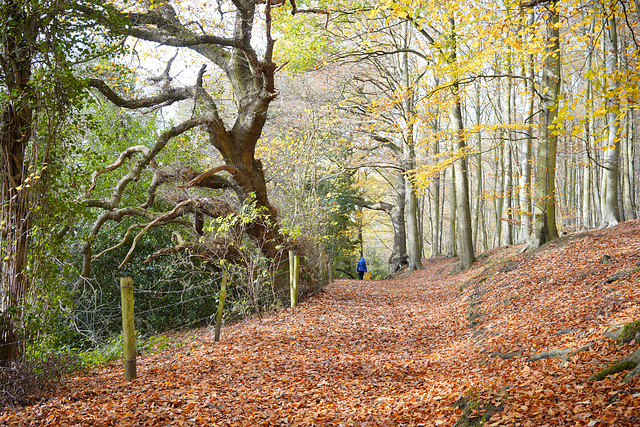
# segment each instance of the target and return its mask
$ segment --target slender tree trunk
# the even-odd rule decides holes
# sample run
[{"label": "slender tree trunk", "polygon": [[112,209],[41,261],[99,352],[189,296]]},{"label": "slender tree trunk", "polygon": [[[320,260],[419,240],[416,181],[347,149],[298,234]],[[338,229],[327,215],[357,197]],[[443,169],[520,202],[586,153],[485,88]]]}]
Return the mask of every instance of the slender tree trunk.
[{"label": "slender tree trunk", "polygon": [[[624,160],[623,163],[623,177],[622,181],[624,192],[624,196],[625,216],[626,220],[636,219],[635,210],[635,203],[633,189],[633,173],[634,169],[633,164],[633,134],[632,130],[633,110],[625,112],[625,126],[626,128],[623,155]],[[625,54],[622,58],[624,68],[627,69],[629,68],[628,58]],[[626,47],[624,45],[622,51],[626,51]]]},{"label": "slender tree trunk", "polygon": [[404,266],[408,264],[406,227],[405,222],[405,192],[404,185],[405,183],[404,176],[398,173],[397,177],[396,208],[391,210],[391,214],[394,232],[394,252],[396,256],[394,260],[397,265]]},{"label": "slender tree trunk", "polygon": [[[532,185],[532,178],[531,174],[532,170],[532,151],[535,90],[534,54],[530,54],[527,61],[528,93],[528,107],[527,116],[524,122],[526,135],[521,144],[520,162],[521,174],[519,184],[521,208],[521,223],[520,242],[525,241],[531,233],[532,215],[531,197]],[[529,25],[532,26],[534,22],[534,15],[532,10],[528,18]]]},{"label": "slender tree trunk", "polygon": [[624,128],[625,126],[624,139],[620,139],[621,147],[620,154],[621,160],[620,158],[621,169],[620,167],[621,177],[620,181],[621,187],[621,196],[623,209],[621,209],[621,215],[625,221],[633,218],[633,210],[631,192],[629,186],[630,181],[629,177],[630,173],[629,166],[630,168],[630,162],[628,157],[629,131],[629,123],[625,114]]},{"label": "slender tree trunk", "polygon": [[[407,240],[407,251],[409,258],[409,270],[416,270],[421,268],[421,250],[419,245],[418,208],[417,197],[415,191],[415,186],[412,179],[413,175],[411,172],[415,167],[413,160],[407,160],[407,171],[405,174],[405,209]],[[415,153],[412,145],[407,144],[405,154],[408,158],[415,157]]]},{"label": "slender tree trunk", "polygon": [[[503,245],[509,245],[513,244],[512,221],[512,171],[511,146],[511,106],[512,84],[511,78],[507,78],[507,87],[504,108],[504,114],[506,114],[506,119],[505,123],[508,127],[507,131],[504,133],[507,137],[503,153],[503,186],[502,191],[504,199],[504,209],[505,217],[504,226]],[[508,73],[511,74],[511,57],[508,53]]]},{"label": "slender tree trunk", "polygon": [[636,128],[635,115],[635,110],[628,111],[629,121],[629,128],[628,137],[629,141],[628,146],[629,170],[629,186],[631,193],[631,203],[633,210],[633,218],[638,218],[638,201],[636,197],[637,192],[635,191],[636,187],[636,170],[635,147]]},{"label": "slender tree trunk", "polygon": [[[592,206],[591,202],[592,192],[592,173],[593,165],[589,156],[594,147],[593,134],[593,107],[592,86],[591,79],[587,78],[586,82],[585,97],[585,110],[586,112],[584,138],[585,144],[584,169],[583,182],[582,215],[582,226],[587,229],[592,227]],[[586,60],[587,73],[592,70],[593,47],[588,49]],[[595,26],[595,15],[594,14],[589,31],[591,35]]]},{"label": "slender tree trunk", "polygon": [[462,155],[455,163],[454,167],[456,178],[457,208],[457,212],[459,220],[459,240],[460,262],[461,270],[467,270],[476,260],[473,245],[470,204],[469,199],[469,192],[467,158],[467,149],[465,139],[463,120],[459,86],[459,75],[457,67],[457,47],[455,21],[453,15],[449,15],[450,22],[452,45],[452,54],[450,57],[450,62],[453,67],[453,83],[451,89],[454,102],[450,112],[450,119],[453,132],[456,151]]},{"label": "slender tree trunk", "polygon": [[505,177],[504,156],[504,152],[505,150],[503,136],[503,130],[501,130],[499,135],[500,143],[498,150],[498,157],[496,160],[496,175],[495,198],[496,196],[495,205],[495,234],[494,247],[500,247],[502,240],[502,234],[503,230],[502,223],[502,217],[504,206],[504,192],[503,194]]},{"label": "slender tree trunk", "polygon": [[[411,83],[409,66],[408,53],[404,52],[402,59],[402,74],[405,91],[403,102],[406,126],[406,134],[403,146],[405,165],[405,208],[407,235],[407,250],[409,258],[409,269],[410,271],[422,268],[421,258],[422,250],[420,246],[419,229],[419,218],[418,201],[416,193],[414,180],[415,158],[414,125],[415,110],[413,89]],[[409,36],[410,22],[404,21],[404,31],[405,43],[409,45]]]},{"label": "slender tree trunk", "polygon": [[[489,250],[489,239],[486,220],[485,215],[481,215],[482,240],[483,246],[483,251],[485,252]],[[484,200],[481,206],[484,210]]]},{"label": "slender tree trunk", "polygon": [[481,120],[480,89],[479,83],[476,87],[476,103],[475,107],[476,123],[476,127],[478,125],[476,155],[476,172],[475,205],[472,228],[473,228],[473,234],[474,248],[479,248],[478,240],[478,236],[480,224],[483,183],[482,166],[482,134],[480,130]]},{"label": "slender tree trunk", "polygon": [[536,170],[536,185],[534,191],[532,232],[524,250],[537,248],[548,241],[558,237],[555,222],[555,184],[557,135],[555,131],[555,122],[557,118],[561,76],[559,21],[558,3],[554,2],[549,5],[549,16],[547,20],[547,42],[548,48],[544,65],[542,94],[544,93],[542,118],[538,146]]},{"label": "slender tree trunk", "polygon": [[608,88],[607,110],[608,126],[608,145],[605,151],[604,165],[606,169],[605,174],[606,191],[601,228],[613,227],[619,223],[620,218],[618,194],[619,178],[619,170],[618,161],[620,142],[620,102],[618,92],[619,85],[615,77],[618,70],[618,47],[616,22],[614,13],[611,13],[604,31],[604,36],[606,40],[607,58],[607,73],[613,77]]},{"label": "slender tree trunk", "polygon": [[[432,191],[432,223],[432,247],[431,256],[435,256],[441,254],[441,246],[440,209],[440,173],[437,173],[434,177],[431,183]],[[433,153],[435,157],[439,154],[439,140],[436,138],[433,144]]]},{"label": "slender tree trunk", "polygon": [[[602,207],[601,203],[602,201],[601,178],[600,167],[592,167],[592,179],[593,193],[592,206],[594,206],[593,213],[592,224],[600,224],[602,220]],[[591,120],[591,123],[595,125],[595,120]],[[596,154],[596,158],[600,157]],[[592,126],[592,131],[594,128]]]},{"label": "slender tree trunk", "polygon": [[442,174],[440,190],[441,195],[439,205],[440,203],[440,237],[439,246],[443,251],[444,245],[444,210],[446,198],[446,175],[447,169],[445,169],[440,173]]},{"label": "slender tree trunk", "polygon": [[456,210],[457,202],[456,179],[456,175],[453,167],[451,169],[450,194],[450,215],[449,238],[449,242],[448,257],[453,257],[458,255],[457,246],[457,238],[456,234],[457,228],[457,208]]},{"label": "slender tree trunk", "polygon": [[506,168],[503,193],[505,197],[505,231],[503,239],[504,245],[513,245],[513,231],[512,196],[512,185],[511,181],[512,173],[512,158],[510,146],[509,144],[505,149],[506,163]]}]

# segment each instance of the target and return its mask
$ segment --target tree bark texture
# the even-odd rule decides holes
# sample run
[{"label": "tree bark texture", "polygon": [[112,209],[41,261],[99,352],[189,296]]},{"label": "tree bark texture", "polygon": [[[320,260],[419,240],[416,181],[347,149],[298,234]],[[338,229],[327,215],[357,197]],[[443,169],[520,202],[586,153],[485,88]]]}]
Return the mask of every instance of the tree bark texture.
[{"label": "tree bark texture", "polygon": [[[527,117],[524,122],[526,135],[521,143],[520,156],[520,171],[521,173],[519,182],[520,200],[521,219],[520,236],[519,241],[522,242],[526,240],[531,233],[532,219],[531,208],[532,161],[533,157],[532,155],[534,108],[535,95],[534,70],[534,59],[533,54],[529,54],[527,64],[528,88],[529,92]],[[533,11],[529,15],[529,25],[533,25],[534,18]]]},{"label": "tree bark texture", "polygon": [[459,77],[457,69],[457,48],[455,22],[453,16],[450,16],[451,35],[452,43],[452,50],[449,60],[453,70],[453,76],[451,89],[453,98],[453,105],[450,111],[450,120],[452,125],[454,146],[461,155],[460,159],[455,162],[454,166],[456,181],[456,207],[458,219],[460,263],[461,270],[466,270],[476,261],[474,251],[473,244],[469,195],[468,172],[466,153],[466,145],[464,133],[464,126],[459,88]]},{"label": "tree bark texture", "polygon": [[[510,128],[512,123],[511,104],[512,88],[513,84],[511,79],[508,78],[503,110],[503,123],[508,124],[509,128],[503,135],[507,138],[503,138],[503,146],[504,146],[502,163],[503,165],[503,185],[502,192],[504,199],[504,220],[502,221],[504,225],[503,239],[502,244],[509,245],[513,244],[512,207],[512,168],[511,145],[512,136]],[[512,74],[511,63],[511,56],[509,52],[508,57],[508,74]]]},{"label": "tree bark texture", "polygon": [[[388,261],[389,273],[394,274],[408,264],[409,259],[407,254],[404,209],[404,194],[398,196],[398,203],[394,205],[386,202],[365,203],[361,205],[369,209],[380,210],[389,215],[393,229],[393,249]],[[401,175],[400,179],[405,180]]]},{"label": "tree bark texture", "polygon": [[612,76],[608,89],[607,101],[608,137],[607,145],[604,156],[606,194],[604,199],[602,228],[613,227],[621,221],[620,213],[618,187],[619,183],[619,168],[618,161],[620,145],[620,101],[618,92],[619,86],[616,76],[618,69],[618,45],[615,15],[612,13],[606,23],[604,33],[607,56],[606,66],[608,75]]},{"label": "tree bark texture", "polygon": [[549,16],[547,20],[547,49],[543,72],[543,108],[538,145],[534,197],[532,202],[533,210],[532,232],[524,250],[534,249],[551,240],[558,237],[555,221],[555,181],[556,167],[557,133],[555,122],[558,114],[558,104],[560,89],[561,64],[560,57],[559,15],[557,1],[549,4]]},{"label": "tree bark texture", "polygon": [[[592,162],[590,154],[594,147],[592,133],[593,135],[593,108],[592,85],[591,80],[587,78],[585,92],[585,108],[586,112],[584,138],[586,147],[584,161],[585,165],[583,179],[582,207],[581,216],[583,228],[591,228],[592,224],[592,206],[591,202],[592,192]],[[586,62],[587,71],[592,71],[593,55],[593,47],[587,51]],[[590,28],[591,33],[595,25],[595,17],[594,15]]]},{"label": "tree bark texture", "polygon": [[1,198],[2,276],[2,295],[0,319],[0,364],[4,365],[19,357],[21,346],[19,318],[21,317],[22,307],[28,286],[28,280],[24,270],[27,264],[28,238],[30,228],[28,188],[25,184],[27,169],[26,149],[32,133],[34,95],[30,86],[34,46],[36,41],[38,23],[36,18],[24,10],[22,3],[10,1],[5,3],[5,21],[10,23],[9,28],[4,28],[0,36],[1,44],[0,59],[7,92],[7,98],[2,107],[2,126],[0,138],[2,167]]},{"label": "tree bark texture", "polygon": [[[476,184],[474,196],[475,204],[472,224],[474,248],[477,250],[479,246],[478,241],[478,237],[482,204],[483,174],[482,173],[482,132],[479,130],[477,133],[477,143],[475,159],[476,159]],[[480,92],[480,85],[477,83],[476,88],[475,117],[476,121],[475,123],[478,128],[481,129],[481,115]]]},{"label": "tree bark texture", "polygon": [[[431,229],[432,242],[431,247],[431,257],[441,254],[441,229],[440,225],[441,221],[440,208],[440,173],[438,172],[434,177],[431,183],[432,191],[432,197],[431,204],[432,208]],[[437,138],[433,145],[433,154],[436,155],[439,153],[439,142]]]},{"label": "tree bark texture", "polygon": [[[414,180],[415,158],[414,121],[416,115],[414,101],[414,90],[412,86],[409,66],[408,52],[404,52],[402,56],[402,72],[403,84],[405,91],[403,101],[404,116],[406,127],[405,139],[403,145],[403,149],[405,169],[405,208],[407,243],[407,251],[409,259],[409,271],[417,270],[422,268],[421,258],[422,254],[419,223],[419,216],[420,214]],[[404,41],[406,46],[409,46],[409,37],[410,23],[405,21],[404,24]]]}]

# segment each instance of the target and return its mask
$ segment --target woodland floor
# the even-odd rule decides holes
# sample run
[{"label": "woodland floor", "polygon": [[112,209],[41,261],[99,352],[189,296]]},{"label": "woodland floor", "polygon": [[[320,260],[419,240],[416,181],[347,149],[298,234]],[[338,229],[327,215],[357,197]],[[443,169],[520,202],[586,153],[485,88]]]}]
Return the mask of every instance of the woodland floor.
[{"label": "woodland floor", "polygon": [[[569,235],[531,253],[519,254],[520,245],[485,253],[471,271],[456,273],[457,260],[440,258],[425,261],[425,269],[405,277],[387,281],[338,280],[315,297],[262,319],[255,318],[224,328],[221,343],[214,343],[212,329],[193,330],[180,348],[138,358],[138,379],[125,383],[120,363],[66,378],[54,395],[33,406],[9,410],[0,415],[0,425],[218,425],[453,426],[464,411],[453,404],[464,396],[494,403],[498,410],[486,425],[495,426],[615,425],[640,426],[640,376],[622,385],[623,372],[599,382],[586,382],[588,376],[636,349],[639,342],[620,346],[602,335],[604,328],[640,318],[640,221],[630,221],[613,228]],[[576,348],[592,344],[591,350],[579,352],[562,368],[562,357],[529,362],[528,357],[546,350]],[[630,274],[615,279],[620,271]],[[606,254],[611,262],[601,261]]]}]

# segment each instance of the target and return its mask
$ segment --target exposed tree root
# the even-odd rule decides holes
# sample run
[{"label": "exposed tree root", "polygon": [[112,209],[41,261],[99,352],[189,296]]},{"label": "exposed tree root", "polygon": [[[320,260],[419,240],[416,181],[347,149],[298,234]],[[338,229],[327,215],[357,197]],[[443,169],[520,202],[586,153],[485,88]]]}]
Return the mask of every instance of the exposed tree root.
[{"label": "exposed tree root", "polygon": [[545,351],[530,357],[527,361],[534,361],[551,358],[560,357],[574,352],[573,347],[568,349],[558,349]]},{"label": "exposed tree root", "polygon": [[568,362],[570,358],[574,356],[579,352],[588,350],[592,347],[593,343],[591,343],[571,352],[566,355],[563,360],[560,364],[561,367],[564,367]]},{"label": "exposed tree root", "polygon": [[594,374],[588,378],[588,381],[600,381],[604,379],[608,376],[614,374],[627,370],[635,368],[638,364],[628,360],[624,359]]},{"label": "exposed tree root", "polygon": [[628,343],[635,339],[640,338],[640,320],[636,320],[636,321],[626,324],[622,329],[620,333],[617,337],[616,340],[622,343]]},{"label": "exposed tree root", "polygon": [[[627,357],[618,361],[606,368],[594,374],[587,379],[590,381],[599,381],[604,379],[609,375],[629,370],[631,371],[623,378],[623,382],[629,382],[632,378],[640,373],[640,348],[639,348]],[[622,343],[627,343],[637,338],[640,334],[640,320],[626,324],[617,336],[616,340]]]},{"label": "exposed tree root", "polygon": [[513,352],[506,353],[494,352],[490,353],[489,357],[499,357],[505,360],[509,360],[521,356],[521,352],[515,351]]},{"label": "exposed tree root", "polygon": [[478,399],[463,397],[452,405],[464,411],[460,418],[452,427],[472,427],[485,425],[491,418],[495,414],[503,410],[503,405],[497,406],[491,402]]}]

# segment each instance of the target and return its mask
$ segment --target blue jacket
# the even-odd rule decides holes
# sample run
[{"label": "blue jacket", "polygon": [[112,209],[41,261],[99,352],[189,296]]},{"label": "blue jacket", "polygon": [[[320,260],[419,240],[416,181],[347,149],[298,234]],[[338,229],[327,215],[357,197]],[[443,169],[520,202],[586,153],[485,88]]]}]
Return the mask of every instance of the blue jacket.
[{"label": "blue jacket", "polygon": [[356,270],[359,271],[367,272],[367,266],[364,257],[360,257],[362,258],[358,261],[357,268]]}]

